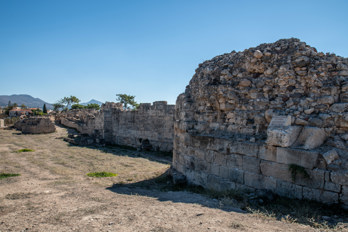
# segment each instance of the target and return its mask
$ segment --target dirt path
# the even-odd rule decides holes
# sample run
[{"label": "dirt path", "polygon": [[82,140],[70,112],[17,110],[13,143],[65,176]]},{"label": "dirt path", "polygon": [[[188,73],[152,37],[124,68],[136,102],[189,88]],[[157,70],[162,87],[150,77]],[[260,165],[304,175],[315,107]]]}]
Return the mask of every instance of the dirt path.
[{"label": "dirt path", "polygon": [[[138,187],[130,188],[131,184],[157,177],[163,173],[169,168],[169,164],[165,162],[156,162],[155,158],[147,159],[140,153],[119,148],[107,149],[86,148],[71,146],[59,138],[67,135],[66,129],[58,128],[56,133],[45,135],[24,135],[12,130],[0,130],[0,172],[21,173],[19,177],[0,179],[0,231],[172,231],[316,231],[311,227],[294,223],[290,223],[260,216],[238,212],[232,208],[225,208],[216,200],[197,194],[186,192],[164,192],[156,190],[143,189]],[[115,177],[97,179],[86,176],[87,172],[106,171],[114,172],[119,175]],[[35,149],[35,152],[16,153],[16,151],[23,148]],[[115,183],[122,184],[112,187]]]}]

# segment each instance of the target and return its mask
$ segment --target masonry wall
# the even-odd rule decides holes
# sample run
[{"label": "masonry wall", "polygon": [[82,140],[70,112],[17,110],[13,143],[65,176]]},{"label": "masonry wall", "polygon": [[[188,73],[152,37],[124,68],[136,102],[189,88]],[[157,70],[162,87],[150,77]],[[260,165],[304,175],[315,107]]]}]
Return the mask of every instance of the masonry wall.
[{"label": "masonry wall", "polygon": [[[265,44],[239,52],[233,52],[216,57],[199,65],[185,92],[178,97],[176,107],[174,129],[174,148],[173,167],[179,172],[185,175],[190,183],[217,190],[240,189],[269,189],[280,195],[301,199],[310,199],[328,203],[340,203],[348,208],[348,60],[333,54],[324,54],[296,39],[286,39],[270,44]],[[295,170],[296,176],[291,176],[291,170]],[[304,172],[309,175],[300,174]]]},{"label": "masonry wall", "polygon": [[69,127],[77,129],[80,133],[88,135],[94,138],[96,142],[101,142],[105,143],[129,146],[146,150],[167,151],[172,151],[173,147],[173,137],[174,133],[173,129],[175,105],[169,105],[164,101],[159,101],[152,104],[146,103],[141,104],[137,110],[123,110],[122,105],[118,103],[114,103],[108,102],[103,105],[100,111],[90,110],[72,110],[60,118],[61,123]]}]

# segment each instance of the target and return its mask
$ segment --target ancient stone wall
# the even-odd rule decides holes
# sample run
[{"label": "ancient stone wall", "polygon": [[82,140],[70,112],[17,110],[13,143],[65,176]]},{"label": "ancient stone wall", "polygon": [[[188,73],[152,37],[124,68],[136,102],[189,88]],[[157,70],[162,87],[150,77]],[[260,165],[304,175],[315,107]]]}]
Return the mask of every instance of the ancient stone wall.
[{"label": "ancient stone wall", "polygon": [[26,118],[16,122],[14,125],[15,128],[22,131],[22,133],[29,134],[39,134],[52,133],[56,131],[55,125],[54,124],[52,120],[48,117],[29,117],[31,118]]},{"label": "ancient stone wall", "polygon": [[179,172],[185,175],[190,183],[217,190],[238,189],[269,189],[281,195],[301,199],[311,199],[329,203],[341,203],[348,208],[348,59],[331,54],[324,54],[296,39],[284,39],[271,44],[265,44],[239,52],[233,52],[219,56],[200,64],[185,92],[178,97],[176,107],[174,129],[174,148],[173,167]]},{"label": "ancient stone wall", "polygon": [[173,123],[175,105],[167,105],[167,102],[159,101],[152,104],[148,103],[141,104],[137,110],[123,110],[122,104],[108,102],[103,105],[100,111],[86,110],[72,110],[59,117],[60,122],[66,126],[77,129],[80,133],[88,135],[95,138],[97,142],[103,142],[113,144],[124,145],[147,150],[172,151],[173,147]]}]

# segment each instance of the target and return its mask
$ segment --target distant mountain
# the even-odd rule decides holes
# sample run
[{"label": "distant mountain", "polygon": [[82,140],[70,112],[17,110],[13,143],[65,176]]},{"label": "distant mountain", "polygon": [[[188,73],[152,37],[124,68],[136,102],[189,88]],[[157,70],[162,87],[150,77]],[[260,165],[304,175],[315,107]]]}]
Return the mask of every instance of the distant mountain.
[{"label": "distant mountain", "polygon": [[38,98],[35,98],[29,95],[24,94],[20,94],[16,95],[17,94],[13,95],[0,95],[0,106],[7,106],[9,101],[11,101],[12,105],[13,103],[17,103],[18,105],[19,106],[23,104],[30,108],[42,108],[44,104],[46,104],[47,109],[53,109],[53,106],[50,104]]},{"label": "distant mountain", "polygon": [[103,103],[97,100],[94,99],[90,100],[91,101],[85,103],[81,103],[81,105],[85,105],[85,106],[89,104],[97,104],[101,106]]}]

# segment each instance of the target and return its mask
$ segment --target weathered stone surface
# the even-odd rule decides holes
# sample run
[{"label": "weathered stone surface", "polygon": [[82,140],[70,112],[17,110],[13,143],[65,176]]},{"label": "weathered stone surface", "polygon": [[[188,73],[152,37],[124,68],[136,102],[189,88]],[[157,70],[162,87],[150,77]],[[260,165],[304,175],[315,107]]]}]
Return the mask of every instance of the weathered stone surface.
[{"label": "weathered stone surface", "polygon": [[348,111],[348,103],[337,103],[333,104],[330,108],[330,110],[334,112],[341,113],[347,111]]},{"label": "weathered stone surface", "polygon": [[230,144],[229,144],[227,148],[228,148],[230,153],[235,153],[244,155],[248,156],[257,157],[258,155],[259,149],[259,145],[254,143],[249,143],[245,142],[241,143],[237,142],[238,143],[234,142]]},{"label": "weathered stone surface", "polygon": [[311,169],[316,165],[318,158],[318,152],[312,151],[306,151],[298,149],[284,148],[279,148],[281,147],[277,148],[277,160],[275,160],[279,163],[288,164],[294,164],[307,168]]},{"label": "weathered stone surface", "polygon": [[333,183],[339,184],[342,185],[348,185],[348,172],[346,169],[345,171],[341,170],[343,171],[331,172],[331,173],[330,177]]},{"label": "weathered stone surface", "polygon": [[5,124],[4,119],[0,119],[0,128],[6,127],[5,126]]},{"label": "weathered stone surface", "polygon": [[339,196],[338,193],[328,191],[324,191],[317,189],[303,187],[303,198],[306,199],[314,200],[319,201],[324,203],[328,203],[332,204],[334,203],[338,203]]},{"label": "weathered stone surface", "polygon": [[323,128],[311,127],[304,127],[300,133],[300,134],[295,144],[293,145],[298,146],[303,146],[304,149],[309,150],[316,148],[322,145],[326,139],[327,137],[327,135],[324,129]]},{"label": "weathered stone surface", "polygon": [[348,209],[348,186],[343,186],[342,189],[342,193],[340,195],[340,199],[343,204],[344,208],[347,209]]},{"label": "weathered stone surface", "polygon": [[277,193],[281,196],[283,196],[287,197],[292,198],[302,199],[303,195],[303,187],[298,185],[297,185],[287,182],[279,180],[276,181],[276,185]]},{"label": "weathered stone surface", "polygon": [[[182,170],[186,170],[188,178],[207,186],[222,190],[227,186],[250,190],[262,188],[271,189],[280,195],[302,199],[303,197],[330,203],[342,201],[341,187],[348,182],[342,173],[348,168],[348,144],[345,138],[348,133],[348,113],[346,107],[348,100],[348,75],[340,75],[348,72],[348,59],[329,54],[319,53],[315,49],[296,39],[284,39],[271,44],[262,44],[254,48],[247,49],[242,52],[233,52],[216,57],[200,64],[184,93],[177,98],[175,121],[174,149],[176,155],[186,157],[188,153],[198,158],[192,166],[190,162],[178,162],[176,157],[174,165],[180,165]],[[293,181],[289,168],[290,163],[304,168],[310,178],[300,174]],[[329,164],[331,156],[325,158],[320,155],[335,148],[340,158]],[[203,177],[199,182],[193,173],[201,173],[204,169],[211,178],[205,182]],[[203,154],[206,165],[200,164]],[[199,152],[190,152],[190,149],[199,149]]]},{"label": "weathered stone surface", "polygon": [[302,128],[297,126],[289,126],[285,127],[268,127],[267,132],[267,144],[272,146],[289,147],[296,141],[300,132]]},{"label": "weathered stone surface", "polygon": [[[82,134],[86,134],[90,136],[111,144],[125,145],[145,150],[168,151],[172,151],[173,147],[174,128],[174,105],[168,105],[163,101],[159,101],[152,104],[145,103],[141,104],[137,110],[123,110],[121,103],[114,103],[108,102],[103,105],[100,111],[90,110],[72,110],[63,115],[59,116],[60,123],[68,127],[74,128]],[[178,134],[178,136],[184,136],[186,140],[191,138],[187,136]],[[192,141],[185,141],[189,143]]]},{"label": "weathered stone surface", "polygon": [[14,127],[19,130],[20,130],[24,133],[29,134],[39,134],[52,133],[56,131],[55,125],[54,124],[49,117],[32,117],[30,118],[26,118],[15,123]]},{"label": "weathered stone surface", "polygon": [[272,177],[269,177],[254,173],[249,172],[245,172],[244,175],[244,181],[245,185],[258,189],[266,189],[274,191],[276,188],[276,179]]},{"label": "weathered stone surface", "polygon": [[334,161],[340,158],[339,157],[339,156],[336,150],[334,149],[331,150],[323,154],[323,157],[327,164],[330,164]]},{"label": "weathered stone surface", "polygon": [[261,145],[259,152],[259,158],[263,160],[272,161],[276,161],[277,148],[273,146],[269,146],[266,145],[262,146]]}]

